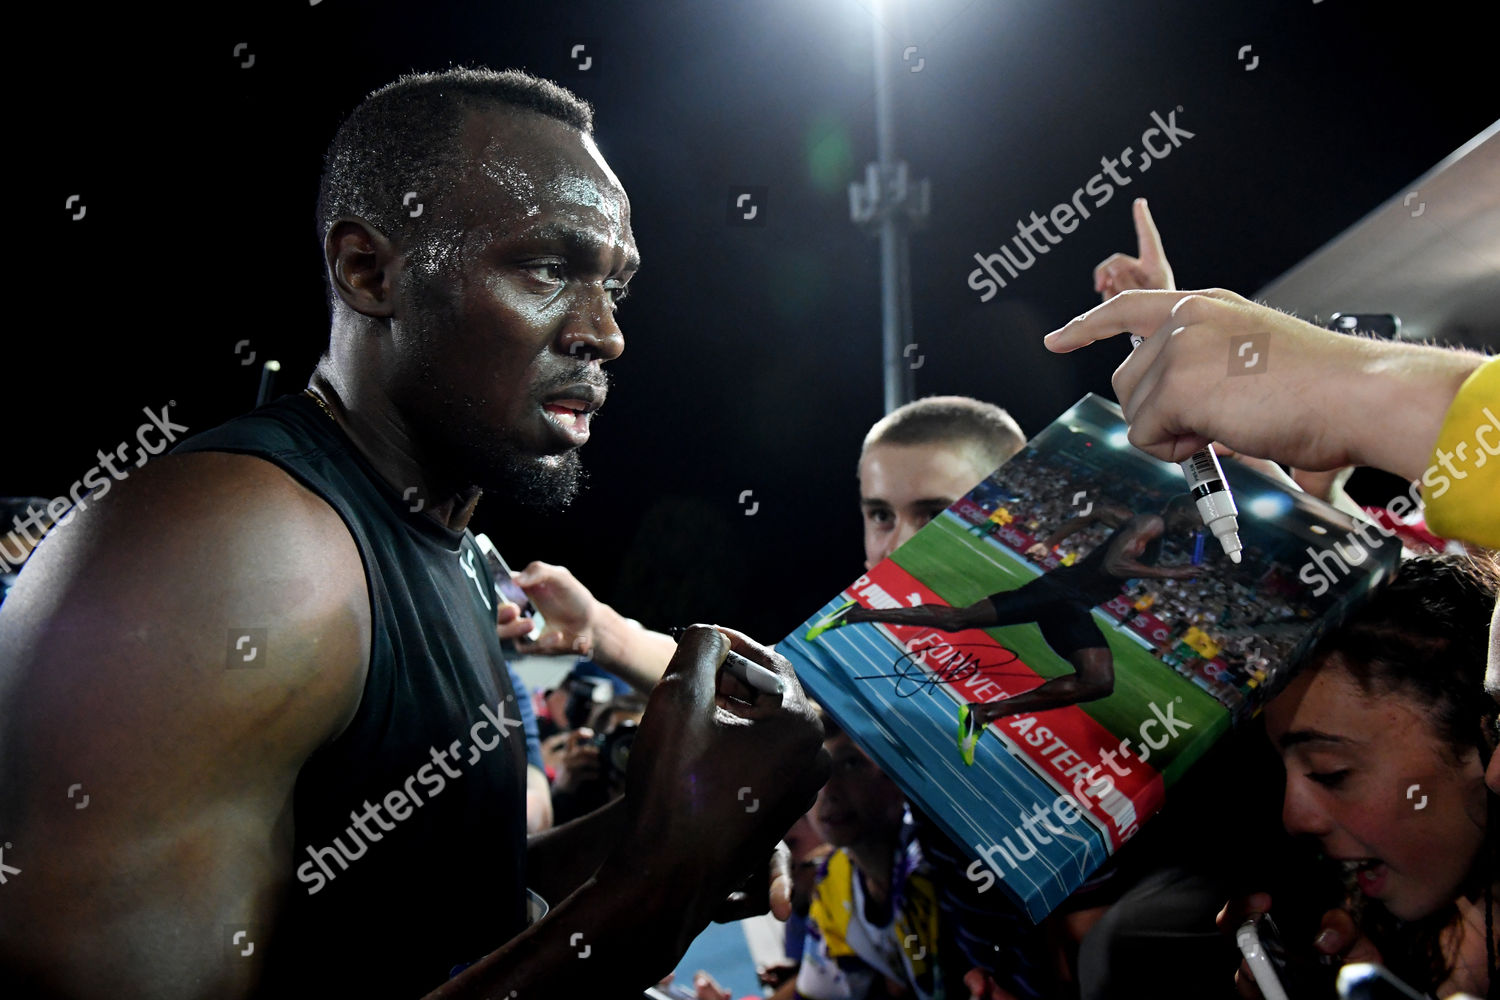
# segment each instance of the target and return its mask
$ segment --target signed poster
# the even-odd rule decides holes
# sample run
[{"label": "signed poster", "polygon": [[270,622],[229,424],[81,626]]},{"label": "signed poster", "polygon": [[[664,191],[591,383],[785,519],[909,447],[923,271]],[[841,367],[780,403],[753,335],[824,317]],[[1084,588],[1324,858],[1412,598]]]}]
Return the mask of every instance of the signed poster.
[{"label": "signed poster", "polygon": [[1036,921],[1048,914],[1160,809],[1171,788],[1231,726],[1254,715],[1322,635],[1396,566],[1399,542],[1233,460],[1223,465],[1239,509],[1242,562],[1234,564],[1204,527],[1180,470],[1133,449],[1117,406],[1090,394],[1028,443],[1027,447],[879,564],[848,586],[779,645],[810,693],[972,860],[967,875],[999,884]]}]

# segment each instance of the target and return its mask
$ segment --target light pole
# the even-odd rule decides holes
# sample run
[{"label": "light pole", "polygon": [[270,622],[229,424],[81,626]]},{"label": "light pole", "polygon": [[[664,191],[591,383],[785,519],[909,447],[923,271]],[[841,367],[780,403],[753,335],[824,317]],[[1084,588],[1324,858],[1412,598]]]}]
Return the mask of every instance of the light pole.
[{"label": "light pole", "polygon": [[911,401],[914,395],[914,366],[908,359],[915,346],[913,341],[909,271],[909,232],[925,222],[929,208],[930,186],[926,178],[911,182],[907,164],[897,159],[892,87],[890,78],[892,51],[884,13],[900,6],[901,0],[875,0],[872,15],[877,160],[866,167],[865,180],[849,184],[851,219],[864,230],[879,234],[881,254],[882,362],[885,413]]}]

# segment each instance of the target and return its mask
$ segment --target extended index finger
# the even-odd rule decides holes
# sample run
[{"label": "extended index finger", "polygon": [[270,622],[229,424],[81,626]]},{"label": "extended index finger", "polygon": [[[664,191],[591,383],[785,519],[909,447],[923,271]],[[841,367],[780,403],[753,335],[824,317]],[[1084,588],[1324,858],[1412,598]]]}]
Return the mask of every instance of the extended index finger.
[{"label": "extended index finger", "polygon": [[1137,198],[1133,204],[1133,213],[1138,245],[1138,258],[1150,269],[1162,267],[1165,260],[1165,254],[1160,235],[1145,198]]},{"label": "extended index finger", "polygon": [[1067,353],[1098,341],[1130,332],[1149,336],[1167,322],[1178,302],[1194,292],[1135,289],[1120,293],[1104,303],[1075,318],[1064,326],[1047,334],[1043,339],[1046,348],[1057,353]]}]

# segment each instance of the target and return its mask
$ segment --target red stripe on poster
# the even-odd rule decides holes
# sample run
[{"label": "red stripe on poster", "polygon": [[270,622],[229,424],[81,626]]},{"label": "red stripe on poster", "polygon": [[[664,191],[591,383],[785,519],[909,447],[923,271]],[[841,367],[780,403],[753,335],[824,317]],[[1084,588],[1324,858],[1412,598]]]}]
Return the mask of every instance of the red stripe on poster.
[{"label": "red stripe on poster", "polygon": [[[1071,796],[1110,840],[1112,851],[1125,842],[1164,802],[1164,788],[1159,772],[1136,756],[1128,743],[1075,705],[1038,714],[1004,717],[990,724],[1012,753],[1061,794]],[[980,629],[947,632],[924,626],[905,626],[886,623],[880,626],[905,650],[910,668],[898,671],[895,690],[900,697],[941,688],[955,698],[974,703],[993,702],[1038,687],[1044,680],[1017,655]],[[934,592],[889,559],[855,581],[846,592],[864,606],[876,608],[910,607],[921,604],[947,604]]]}]

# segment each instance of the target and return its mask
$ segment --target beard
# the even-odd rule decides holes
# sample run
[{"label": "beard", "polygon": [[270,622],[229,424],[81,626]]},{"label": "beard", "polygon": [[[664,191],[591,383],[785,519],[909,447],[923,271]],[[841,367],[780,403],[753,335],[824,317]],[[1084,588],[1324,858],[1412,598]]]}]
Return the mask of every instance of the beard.
[{"label": "beard", "polygon": [[577,448],[558,453],[540,454],[520,449],[510,437],[486,430],[473,414],[483,406],[483,400],[464,399],[439,394],[435,398],[447,401],[424,422],[430,430],[422,451],[433,458],[436,467],[445,470],[445,479],[459,486],[477,486],[485,493],[539,514],[559,512],[568,508],[585,487],[588,477]]},{"label": "beard", "polygon": [[[555,453],[537,453],[521,447],[512,435],[489,428],[481,415],[489,408],[489,400],[465,395],[443,380],[432,366],[423,365],[420,376],[424,396],[432,405],[424,415],[423,450],[455,487],[477,486],[484,492],[532,512],[551,513],[567,509],[588,483],[577,447]],[[554,389],[581,382],[608,385],[597,370],[591,374],[583,364],[551,376],[533,390],[538,400]]]},{"label": "beard", "polygon": [[568,508],[587,483],[587,474],[577,450],[571,450],[561,455],[541,457],[521,454],[512,449],[507,449],[495,457],[496,483],[492,486],[480,484],[486,491],[493,489],[511,502],[528,510],[544,513],[558,512]]}]

